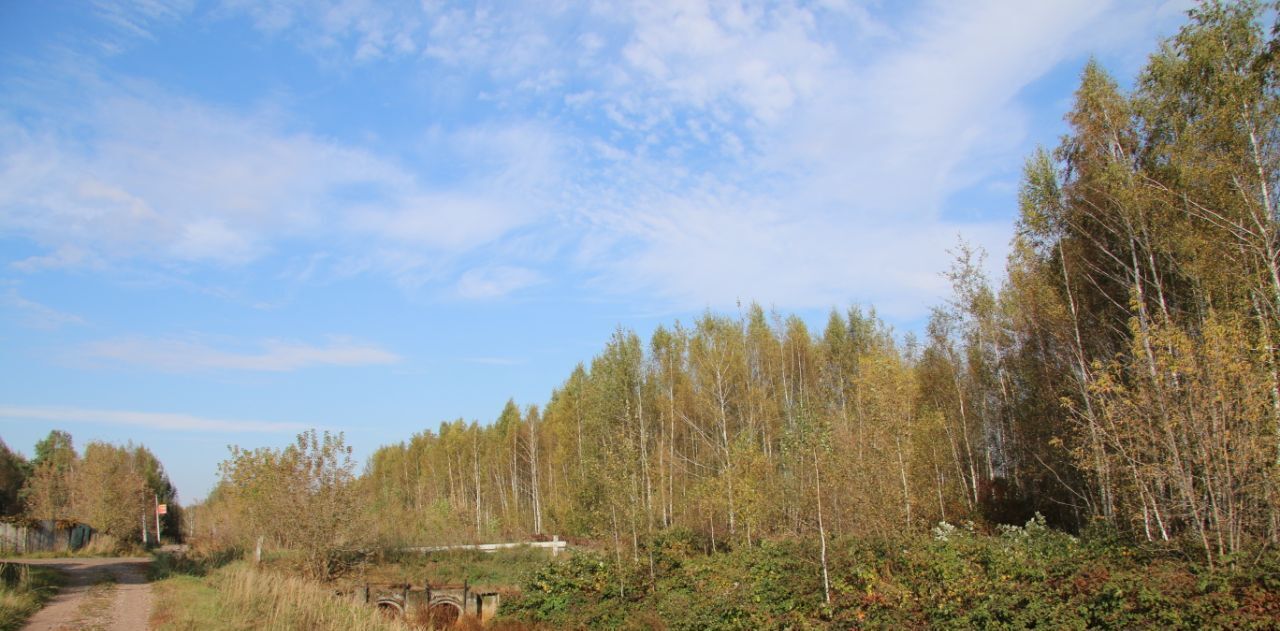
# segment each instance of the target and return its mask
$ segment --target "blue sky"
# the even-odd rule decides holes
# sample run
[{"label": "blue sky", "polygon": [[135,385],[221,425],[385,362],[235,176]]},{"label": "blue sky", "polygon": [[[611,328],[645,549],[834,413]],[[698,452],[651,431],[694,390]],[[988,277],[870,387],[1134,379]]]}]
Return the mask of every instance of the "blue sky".
[{"label": "blue sky", "polygon": [[360,456],[454,417],[490,421],[508,398],[539,405],[579,361],[588,361],[619,325],[647,335],[655,325],[753,301],[820,322],[829,308],[871,304],[901,331],[915,329],[948,292],[941,275],[958,236],[987,249],[996,276],[1011,236],[1020,166],[1036,144],[1055,145],[1078,73],[1091,54],[1127,84],[1158,41],[1181,25],[1187,1],[709,2],[461,3],[358,0],[95,1],[0,3],[0,438],[23,453],[53,428],[69,430],[78,441],[143,442],[162,459],[185,501],[205,496],[229,445],[282,446],[304,427],[344,431]]}]

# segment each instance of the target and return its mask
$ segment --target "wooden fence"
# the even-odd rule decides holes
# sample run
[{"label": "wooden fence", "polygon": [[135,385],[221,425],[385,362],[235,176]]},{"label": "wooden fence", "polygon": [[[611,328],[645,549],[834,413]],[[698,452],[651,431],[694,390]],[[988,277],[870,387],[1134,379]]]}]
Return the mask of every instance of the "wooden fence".
[{"label": "wooden fence", "polygon": [[18,554],[36,552],[62,552],[78,550],[92,541],[94,531],[88,525],[58,520],[42,520],[19,522],[0,522],[0,552],[8,554]]}]

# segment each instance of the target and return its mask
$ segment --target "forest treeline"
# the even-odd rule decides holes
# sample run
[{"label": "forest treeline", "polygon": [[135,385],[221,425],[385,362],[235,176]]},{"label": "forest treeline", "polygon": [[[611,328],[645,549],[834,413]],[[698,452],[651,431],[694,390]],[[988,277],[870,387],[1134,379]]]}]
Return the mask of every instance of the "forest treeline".
[{"label": "forest treeline", "polygon": [[111,539],[104,547],[142,544],[144,527],[149,539],[155,541],[156,503],[170,505],[170,511],[161,517],[161,529],[167,536],[178,537],[181,529],[181,508],[176,504],[177,492],[157,457],[145,446],[130,444],[123,446],[92,440],[78,453],[71,433],[55,430],[36,443],[33,458],[28,460],[0,441],[0,516],[44,520],[64,520],[85,523]]},{"label": "forest treeline", "polygon": [[[422,543],[560,534],[605,540],[639,557],[645,541],[664,530],[694,531],[715,547],[789,536],[880,535],[969,520],[1024,523],[1037,511],[1069,531],[1102,522],[1133,540],[1186,545],[1211,565],[1255,546],[1280,544],[1280,241],[1277,207],[1279,24],[1272,4],[1209,2],[1190,12],[1189,23],[1155,52],[1129,91],[1094,62],[1085,66],[1061,143],[1028,157],[1023,177],[1016,234],[1000,286],[985,276],[981,253],[961,244],[949,274],[954,296],[933,311],[923,336],[898,336],[871,310],[834,311],[821,329],[756,305],[657,328],[647,341],[621,328],[597,357],[573,371],[542,407],[507,404],[494,423],[452,421],[374,453],[362,476],[332,477],[315,489],[343,489],[373,520],[343,519],[387,541]],[[243,452],[234,457],[205,511],[245,515],[255,497],[234,473],[286,454]],[[288,465],[298,470],[323,444],[304,436]]]}]

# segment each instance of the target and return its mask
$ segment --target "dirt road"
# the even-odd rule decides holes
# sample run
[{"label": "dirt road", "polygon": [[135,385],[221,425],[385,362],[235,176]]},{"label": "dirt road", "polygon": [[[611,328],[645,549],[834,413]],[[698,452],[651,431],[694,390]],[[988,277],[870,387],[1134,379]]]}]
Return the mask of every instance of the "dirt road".
[{"label": "dirt road", "polygon": [[151,588],[147,578],[147,569],[151,560],[148,556],[122,558],[92,558],[22,559],[15,562],[54,567],[67,575],[66,584],[52,600],[29,620],[23,631],[67,631],[79,629],[90,629],[96,631],[143,631],[147,629],[151,608]]}]

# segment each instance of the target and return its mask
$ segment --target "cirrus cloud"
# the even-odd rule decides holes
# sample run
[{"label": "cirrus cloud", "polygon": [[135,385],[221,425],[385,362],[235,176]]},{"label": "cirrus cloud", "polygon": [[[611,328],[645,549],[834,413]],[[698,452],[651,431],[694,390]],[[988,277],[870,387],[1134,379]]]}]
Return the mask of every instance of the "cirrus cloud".
[{"label": "cirrus cloud", "polygon": [[363,366],[393,364],[402,361],[398,355],[376,346],[341,340],[331,340],[328,344],[320,346],[281,340],[265,340],[252,350],[228,350],[216,348],[196,339],[131,337],[126,337],[90,343],[79,349],[77,355],[85,358],[137,365],[168,372],[186,372],[208,370],[228,370],[270,372],[285,372],[315,367]]},{"label": "cirrus cloud", "polygon": [[[383,260],[412,260],[427,252],[437,262],[496,240],[543,217],[550,208],[547,193],[558,179],[556,136],[534,125],[481,125],[428,138],[430,149],[463,164],[459,177],[445,186],[431,186],[412,168],[361,147],[312,134],[289,131],[270,112],[240,113],[169,95],[154,88],[123,89],[89,83],[93,105],[76,112],[58,112],[65,119],[22,122],[0,110],[0,233],[27,237],[52,252],[12,263],[17,270],[32,271],[54,267],[125,262],[166,265],[245,266],[275,254],[283,244],[304,244],[317,251],[349,249],[344,261],[359,259],[368,267],[394,276],[417,273],[420,266],[383,265]],[[88,135],[66,133],[67,127],[89,130]],[[487,156],[483,163],[468,156]]]},{"label": "cirrus cloud", "polygon": [[[328,127],[286,107],[230,107],[211,104],[117,75],[71,80],[84,102],[32,116],[0,107],[0,233],[33,240],[47,251],[12,264],[23,270],[133,262],[157,266],[240,268],[281,256],[290,269],[307,260],[307,277],[382,273],[410,288],[432,283],[464,298],[492,299],[548,280],[594,278],[582,289],[610,291],[675,308],[724,307],[737,296],[789,308],[807,308],[866,297],[920,314],[939,297],[940,245],[958,234],[991,250],[998,267],[1016,206],[1008,185],[1035,135],[1024,91],[1064,63],[1100,51],[1139,57],[1176,19],[1184,0],[1139,5],[1081,0],[1045,2],[927,0],[873,12],[856,3],[671,0],[622,7],[589,3],[495,9],[463,3],[392,4],[353,0],[250,3],[231,0],[200,18],[225,26],[230,16],[247,15],[257,35],[319,57],[318,71],[341,87],[352,69],[388,70],[390,83],[352,83],[429,98],[387,112],[408,122],[380,138]],[[1006,193],[985,196],[969,222],[957,219],[956,195],[979,189]],[[187,16],[123,3],[110,15],[113,21]]]},{"label": "cirrus cloud", "polygon": [[53,406],[24,406],[0,405],[0,421],[19,422],[33,422],[84,423],[141,427],[156,430],[181,431],[237,432],[272,433],[301,431],[310,427],[304,424],[289,422],[233,420],[209,418],[187,414],[93,409]]}]

